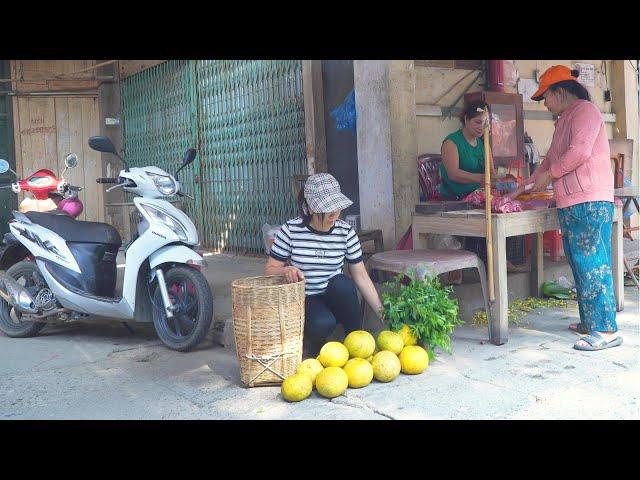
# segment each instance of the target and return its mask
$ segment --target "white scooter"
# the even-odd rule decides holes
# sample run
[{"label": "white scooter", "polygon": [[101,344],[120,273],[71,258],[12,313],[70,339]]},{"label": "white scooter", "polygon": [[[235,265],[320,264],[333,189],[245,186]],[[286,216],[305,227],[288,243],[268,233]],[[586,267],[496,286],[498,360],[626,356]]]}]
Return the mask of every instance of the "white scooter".
[{"label": "white scooter", "polygon": [[[119,188],[138,195],[133,200],[142,220],[138,227],[138,236],[126,249],[122,298],[115,298],[116,274],[116,257],[122,242],[118,231],[108,224],[75,220],[67,215],[51,212],[14,212],[9,227],[14,236],[31,254],[34,259],[19,262],[0,275],[0,330],[10,337],[28,337],[36,335],[46,323],[78,320],[89,321],[98,316],[122,321],[153,322],[159,338],[171,350],[190,351],[201,342],[209,330],[213,316],[213,302],[212,291],[200,269],[207,264],[194,248],[198,243],[198,235],[194,225],[187,215],[162,198],[174,195],[184,196],[175,177],[156,167],[129,168],[108,138],[95,135],[89,139],[89,146],[95,150],[116,155],[126,165],[117,178],[96,179],[97,183],[115,183],[108,191]],[[188,149],[178,172],[194,160],[197,151]],[[0,174],[7,164],[0,162]]]}]

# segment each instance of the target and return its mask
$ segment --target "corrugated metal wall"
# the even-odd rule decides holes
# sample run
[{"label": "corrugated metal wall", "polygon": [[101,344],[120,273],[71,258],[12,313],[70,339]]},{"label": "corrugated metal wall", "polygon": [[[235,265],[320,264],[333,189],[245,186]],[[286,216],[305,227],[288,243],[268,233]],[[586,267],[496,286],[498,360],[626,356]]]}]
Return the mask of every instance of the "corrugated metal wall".
[{"label": "corrugated metal wall", "polygon": [[281,223],[296,214],[296,207],[291,190],[291,176],[306,173],[302,65],[300,60],[260,61],[199,60],[195,61],[170,61],[125,79],[122,83],[122,106],[125,152],[132,166],[155,164],[172,173],[176,170],[187,147],[194,146],[199,150],[194,167],[179,174],[186,191],[197,198],[185,201],[185,209],[197,224],[203,246],[221,251],[260,253],[263,249],[261,228],[264,223]]}]

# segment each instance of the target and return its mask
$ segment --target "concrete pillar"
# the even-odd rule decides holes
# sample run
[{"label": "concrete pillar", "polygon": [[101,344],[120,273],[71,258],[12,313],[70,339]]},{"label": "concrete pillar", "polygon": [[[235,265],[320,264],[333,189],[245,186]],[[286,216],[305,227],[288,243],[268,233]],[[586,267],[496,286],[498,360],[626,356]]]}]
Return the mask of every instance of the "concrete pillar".
[{"label": "concrete pillar", "polygon": [[417,155],[415,85],[416,81],[414,60],[394,60],[390,61],[354,61],[354,81],[356,96],[358,165],[361,219],[363,229],[382,229],[386,250],[392,249],[411,224],[411,215],[419,198],[416,160]]},{"label": "concrete pillar", "polygon": [[388,249],[397,243],[411,225],[412,215],[420,195],[417,169],[416,104],[415,88],[416,82],[416,76],[413,60],[394,60],[390,62],[389,77],[389,83],[391,126],[391,148],[393,167],[394,200],[395,216],[395,241],[393,245],[384,242]]},{"label": "concrete pillar", "polygon": [[354,60],[354,82],[356,102],[358,167],[361,223],[362,229],[382,229],[386,250],[391,249],[395,244],[396,232],[391,133],[391,124],[389,82],[389,61]]}]

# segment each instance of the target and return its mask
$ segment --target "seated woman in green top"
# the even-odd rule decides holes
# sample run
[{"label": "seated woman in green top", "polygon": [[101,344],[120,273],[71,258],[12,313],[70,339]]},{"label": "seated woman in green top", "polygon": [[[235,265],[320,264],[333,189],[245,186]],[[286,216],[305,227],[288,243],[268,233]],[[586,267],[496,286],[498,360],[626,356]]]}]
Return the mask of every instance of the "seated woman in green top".
[{"label": "seated woman in green top", "polygon": [[[440,193],[444,200],[460,200],[470,193],[484,185],[485,178],[483,133],[485,101],[475,101],[466,105],[460,117],[462,128],[448,135],[444,140],[441,148],[442,162],[439,167],[439,172],[441,180]],[[496,177],[492,164],[492,177]]]}]

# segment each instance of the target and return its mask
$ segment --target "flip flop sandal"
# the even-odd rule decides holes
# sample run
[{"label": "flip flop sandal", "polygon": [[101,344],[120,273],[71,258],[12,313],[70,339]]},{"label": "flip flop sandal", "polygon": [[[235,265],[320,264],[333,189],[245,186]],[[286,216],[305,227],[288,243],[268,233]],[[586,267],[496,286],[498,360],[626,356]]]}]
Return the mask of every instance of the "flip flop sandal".
[{"label": "flip flop sandal", "polygon": [[573,324],[569,326],[569,330],[576,332],[583,335],[586,335],[590,333],[588,329],[581,323],[578,323],[574,325]]},{"label": "flip flop sandal", "polygon": [[576,344],[574,344],[574,348],[578,350],[587,351],[593,351],[605,349],[615,347],[621,345],[623,341],[622,337],[617,337],[610,341],[608,341],[601,335],[597,332],[593,332],[592,334],[582,337],[578,341],[582,340],[590,345],[585,346]]}]

